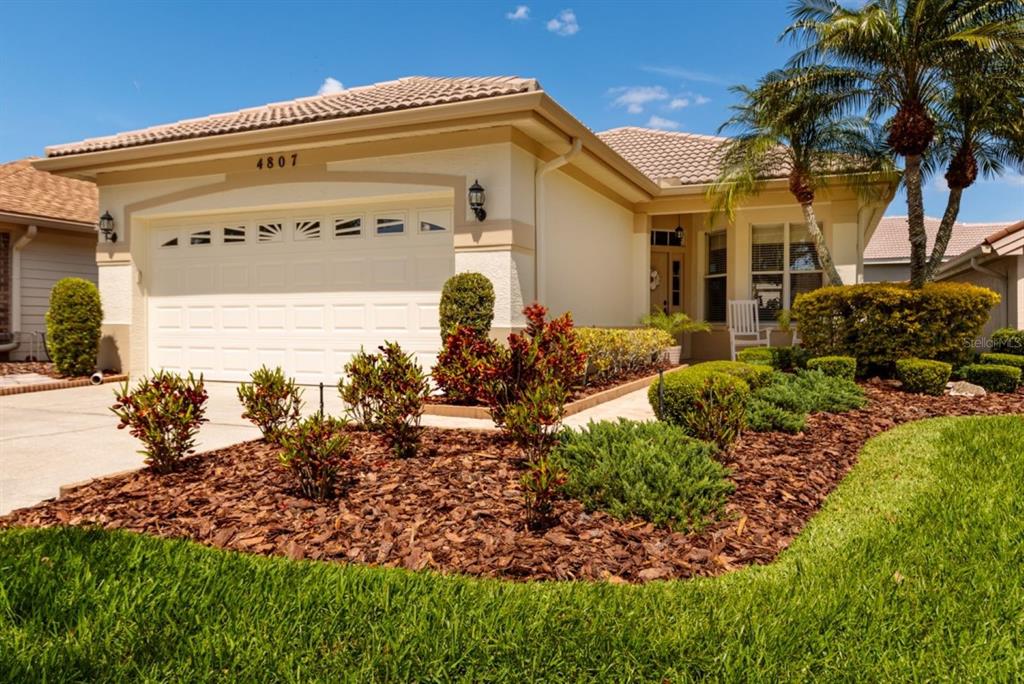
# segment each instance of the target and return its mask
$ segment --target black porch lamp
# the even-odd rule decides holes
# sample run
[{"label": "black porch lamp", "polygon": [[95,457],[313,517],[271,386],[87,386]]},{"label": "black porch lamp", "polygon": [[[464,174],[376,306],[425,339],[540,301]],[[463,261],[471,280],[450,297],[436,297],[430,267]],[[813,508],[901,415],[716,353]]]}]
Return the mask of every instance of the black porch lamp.
[{"label": "black porch lamp", "polygon": [[117,235],[114,230],[114,220],[109,211],[105,211],[103,215],[100,217],[98,226],[100,231],[103,235],[105,240],[109,242],[116,243],[117,241]]},{"label": "black porch lamp", "polygon": [[486,212],[483,207],[485,202],[485,189],[480,185],[478,179],[468,188],[468,199],[470,208],[472,209],[478,221],[483,222],[486,218]]},{"label": "black porch lamp", "polygon": [[677,241],[681,244],[683,240],[684,234],[684,230],[681,224],[681,216],[677,214],[677,226],[674,231],[674,236]]}]

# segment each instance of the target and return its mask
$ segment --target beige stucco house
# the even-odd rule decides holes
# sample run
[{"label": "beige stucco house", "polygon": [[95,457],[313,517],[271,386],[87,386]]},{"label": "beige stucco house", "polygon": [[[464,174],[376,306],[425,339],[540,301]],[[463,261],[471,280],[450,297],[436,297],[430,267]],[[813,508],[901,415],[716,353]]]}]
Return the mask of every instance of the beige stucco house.
[{"label": "beige stucco house", "polygon": [[[453,272],[478,271],[494,281],[497,297],[494,325],[499,334],[520,326],[523,305],[537,299],[555,312],[571,310],[578,325],[632,326],[655,306],[714,321],[717,331],[688,340],[688,353],[699,358],[728,356],[724,324],[726,301],[760,296],[768,326],[775,310],[822,282],[799,212],[783,178],[768,181],[765,191],[738,212],[734,223],[710,219],[704,192],[717,171],[719,138],[632,128],[593,133],[530,79],[414,77],[48,148],[38,168],[96,182],[100,190],[100,210],[112,215],[117,242],[101,241],[97,254],[106,328],[122,365],[136,375],[155,367],[201,371],[211,380],[240,380],[261,363],[282,365],[302,382],[333,381],[351,352],[394,339],[429,363],[439,346],[437,311],[441,285]],[[863,278],[862,252],[887,203],[864,201],[838,181],[819,194],[818,215],[842,275],[851,283]],[[485,218],[471,207],[466,193],[476,180],[486,190]]]},{"label": "beige stucco house", "polygon": [[50,291],[55,282],[61,278],[74,276],[97,281],[96,251],[97,193],[95,184],[43,172],[34,168],[29,159],[0,164],[0,358],[46,360],[43,336]]}]

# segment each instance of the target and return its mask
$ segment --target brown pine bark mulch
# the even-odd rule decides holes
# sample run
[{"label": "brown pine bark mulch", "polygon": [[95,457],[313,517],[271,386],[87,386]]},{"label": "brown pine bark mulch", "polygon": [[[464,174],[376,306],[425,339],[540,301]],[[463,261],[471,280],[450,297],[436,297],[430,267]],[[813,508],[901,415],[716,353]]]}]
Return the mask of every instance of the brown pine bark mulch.
[{"label": "brown pine bark mulch", "polygon": [[0,376],[20,374],[34,373],[58,379],[68,379],[62,377],[55,369],[52,363],[48,362],[12,361],[0,362]]},{"label": "brown pine bark mulch", "polygon": [[501,437],[494,432],[427,429],[422,456],[400,461],[391,458],[377,436],[353,432],[351,480],[343,497],[331,503],[315,503],[298,497],[276,461],[276,450],[258,440],[192,457],[183,471],[162,477],[145,471],[99,480],[72,491],[63,500],[46,502],[0,518],[0,526],[102,525],[168,537],[189,538],[212,546],[261,554],[340,561],[525,580],[579,579],[633,582],[720,574],[752,563],[768,563],[786,548],[854,463],[867,438],[905,422],[934,416],[1024,413],[1024,392],[975,398],[929,397],[905,394],[885,384],[867,384],[868,407],[841,415],[811,415],[804,434],[747,433],[724,458],[737,486],[723,518],[695,534],[674,533],[640,521],[622,522],[602,513],[586,513],[577,501],[562,500],[557,505],[558,522],[544,532],[525,530],[518,465]]}]

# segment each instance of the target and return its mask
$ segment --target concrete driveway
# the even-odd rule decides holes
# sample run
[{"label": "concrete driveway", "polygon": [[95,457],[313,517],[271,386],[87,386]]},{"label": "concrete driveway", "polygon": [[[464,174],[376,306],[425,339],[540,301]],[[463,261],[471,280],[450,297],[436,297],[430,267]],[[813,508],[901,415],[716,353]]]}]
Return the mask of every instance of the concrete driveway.
[{"label": "concrete driveway", "polygon": [[[108,384],[0,397],[0,515],[57,496],[60,486],[142,466],[139,443],[125,430],[116,430],[117,421],[108,408],[113,402],[114,385]],[[250,423],[242,419],[234,383],[209,382],[206,387],[210,397],[207,409],[208,422],[201,427],[198,440],[198,451],[216,449],[259,437],[261,433]],[[646,398],[644,389],[569,417],[565,424],[580,427],[589,421],[624,417],[641,420],[654,418]],[[488,428],[494,425],[489,421],[424,415],[423,424],[440,427]],[[342,408],[336,389],[329,387],[325,389],[325,412],[339,416]],[[304,389],[306,414],[319,408],[318,388],[310,387]]]}]

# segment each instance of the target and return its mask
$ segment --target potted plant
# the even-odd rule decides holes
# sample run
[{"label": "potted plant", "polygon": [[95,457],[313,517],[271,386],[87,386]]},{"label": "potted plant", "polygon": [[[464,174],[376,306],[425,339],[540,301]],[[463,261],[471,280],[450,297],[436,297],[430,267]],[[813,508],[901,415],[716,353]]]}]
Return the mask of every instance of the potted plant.
[{"label": "potted plant", "polygon": [[[710,330],[710,326],[707,322],[691,320],[686,314],[679,312],[670,314],[660,310],[656,310],[644,317],[641,322],[644,326],[664,331],[671,335],[678,342],[679,336],[685,333],[700,332],[706,332]],[[671,365],[679,365],[682,346],[678,344],[665,350],[665,358]]]}]

